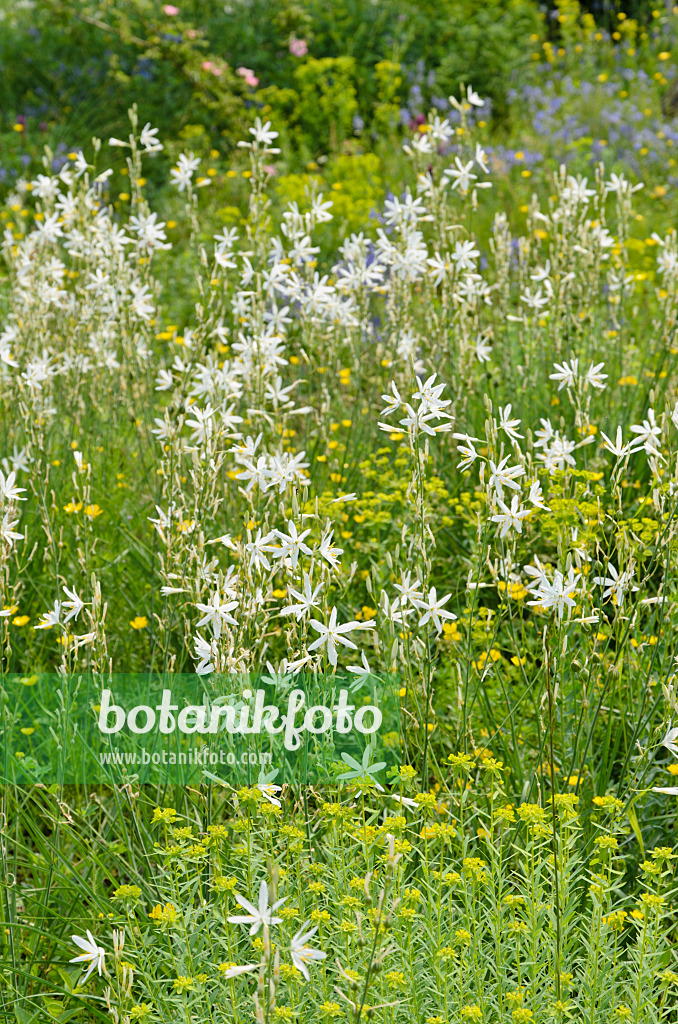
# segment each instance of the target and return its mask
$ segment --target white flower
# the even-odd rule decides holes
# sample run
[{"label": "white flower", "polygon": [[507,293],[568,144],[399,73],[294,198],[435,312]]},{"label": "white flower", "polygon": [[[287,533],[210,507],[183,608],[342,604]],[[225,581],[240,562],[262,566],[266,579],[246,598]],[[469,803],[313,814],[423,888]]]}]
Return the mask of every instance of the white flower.
[{"label": "white flower", "polygon": [[439,414],[445,408],[451,404],[451,400],[439,398],[447,384],[443,383],[435,384],[437,374],[435,373],[422,383],[421,379],[417,379],[418,390],[413,396],[413,401],[421,401],[420,409],[423,408],[426,413]]},{"label": "white flower", "polygon": [[476,342],[476,357],[480,363],[490,362],[492,353],[492,347],[484,336],[480,336]]},{"label": "white flower", "polygon": [[540,482],[536,480],[531,484],[528,496],[528,500],[536,507],[540,508],[546,511],[550,511],[550,508],[544,504],[544,498]]},{"label": "white flower", "polygon": [[401,572],[401,580],[399,584],[395,584],[395,589],[399,592],[401,604],[415,604],[416,601],[423,598],[423,594],[419,587],[419,580],[412,581],[412,575],[411,571]]},{"label": "white flower", "polygon": [[408,810],[418,811],[419,805],[415,799],[405,797],[392,793],[391,798],[395,800]]},{"label": "white flower", "polygon": [[149,121],[144,127],[140,135],[140,142],[147,153],[158,152],[163,150],[163,145],[157,138],[158,128],[152,128]]},{"label": "white flower", "polygon": [[261,118],[257,116],[254,126],[249,127],[249,132],[254,138],[254,142],[242,141],[237,142],[239,147],[248,148],[258,150],[261,146],[264,153],[276,154],[281,151],[276,148],[270,148],[270,143],[278,137],[278,132],[271,130],[271,122],[269,121],[262,123]]},{"label": "white flower", "polygon": [[320,554],[334,569],[338,569],[340,564],[338,560],[344,550],[333,546],[332,541],[334,531],[331,529],[322,536],[319,551]]},{"label": "white flower", "polygon": [[156,249],[170,249],[172,244],[166,242],[165,222],[158,222],[156,212],[146,215],[142,214],[130,216],[128,229],[137,235],[139,248],[149,251]]},{"label": "white flower", "polygon": [[471,173],[474,165],[473,159],[469,161],[464,165],[458,156],[455,156],[455,167],[446,169],[443,173],[443,177],[451,181],[451,186],[453,190],[457,188],[462,195],[467,194],[471,186],[472,182],[477,180],[477,175]]},{"label": "white flower", "polygon": [[75,159],[73,163],[73,169],[75,173],[75,177],[79,179],[86,171],[90,165],[88,165],[81,150],[76,152]]},{"label": "white flower", "polygon": [[647,419],[640,425],[636,424],[630,427],[631,432],[637,434],[636,442],[642,442],[644,446],[645,450],[648,454],[659,454],[655,444],[655,438],[661,437],[661,427],[657,424],[654,411],[651,407],[648,411]]},{"label": "white flower", "polygon": [[522,519],[530,514],[530,509],[526,509],[522,508],[519,495],[515,494],[512,499],[510,508],[500,499],[497,501],[501,511],[491,517],[492,521],[499,524],[499,534],[501,538],[505,537],[512,528],[518,533],[522,533]]},{"label": "white flower", "polygon": [[196,608],[203,613],[203,617],[197,624],[198,629],[207,623],[211,625],[215,639],[220,639],[223,624],[237,625],[237,620],[229,613],[239,606],[237,600],[224,601],[221,597],[218,588],[210,597],[207,604],[197,603]]},{"label": "white flower", "polygon": [[322,584],[318,584],[313,590],[311,587],[311,582],[309,574],[305,572],[303,575],[303,592],[300,592],[288,586],[288,596],[295,598],[298,603],[286,606],[280,612],[281,615],[294,615],[298,622],[303,615],[309,612],[312,607],[318,607],[317,601],[322,588]]},{"label": "white flower", "polygon": [[48,629],[60,623],[61,609],[61,602],[55,600],[53,610],[44,613],[40,622],[33,628],[38,629]]},{"label": "white flower", "polygon": [[431,620],[439,634],[442,630],[442,619],[455,620],[458,616],[446,610],[442,607],[450,600],[451,594],[438,599],[435,587],[431,587],[428,598],[417,599],[413,602],[417,608],[424,611],[424,615],[420,618],[419,623],[421,628]]},{"label": "white flower", "polygon": [[234,893],[235,900],[242,908],[248,911],[248,915],[234,915],[228,917],[227,922],[237,924],[251,924],[249,936],[254,936],[262,926],[269,928],[274,925],[282,922],[281,918],[273,916],[276,910],[286,901],[287,897],[279,898],[269,909],[269,899],[268,886],[265,880],[262,880],[259,891],[258,908],[238,893]]},{"label": "white flower", "polygon": [[398,390],[394,382],[391,382],[391,387],[392,395],[386,394],[381,395],[382,400],[386,402],[387,407],[382,414],[385,417],[398,410],[402,407],[403,403]]},{"label": "white flower", "polygon": [[481,443],[478,438],[471,437],[467,434],[458,433],[454,433],[453,437],[457,440],[466,442],[466,445],[458,444],[458,452],[464,457],[457,468],[461,470],[468,468],[479,456],[478,452],[475,450],[474,443]]},{"label": "white flower", "polygon": [[575,203],[583,203],[587,204],[589,198],[595,196],[595,190],[587,187],[587,179],[580,176],[576,178],[570,175],[567,179],[567,185],[562,191],[562,196],[567,202],[572,201]]},{"label": "white flower", "polygon": [[22,539],[24,535],[16,531],[15,528],[18,524],[18,520],[10,518],[10,512],[6,512],[0,524],[0,537],[11,549],[14,545],[14,541]]},{"label": "white flower", "polygon": [[487,163],[487,154],[479,143],[476,143],[475,154],[475,162],[480,166],[484,173],[489,173],[489,167]]},{"label": "white flower", "polygon": [[327,954],[321,950],[313,949],[308,945],[308,940],[314,936],[318,929],[317,925],[309,930],[304,932],[310,922],[305,922],[299,930],[293,937],[290,944],[290,950],[293,963],[296,968],[300,971],[307,981],[311,980],[306,963],[325,959]]},{"label": "white flower", "polygon": [[260,964],[238,965],[233,964],[233,965],[220,972],[223,978],[228,980],[242,975],[250,971],[259,969]]},{"label": "white flower", "polygon": [[605,364],[602,362],[595,365],[592,361],[584,379],[586,384],[597,389],[602,390],[606,388],[606,384],[603,382],[607,379],[608,375],[601,372],[601,371]]},{"label": "white flower", "polygon": [[315,619],[311,619],[310,623],[321,636],[307,647],[310,652],[326,645],[329,663],[335,668],[337,664],[337,643],[357,650],[357,645],[347,638],[345,634],[349,633],[355,630],[369,629],[373,628],[372,623],[362,623],[354,620],[337,626],[337,609],[333,606],[329,621],[327,625]]},{"label": "white flower", "polygon": [[[530,605],[538,605],[546,609],[554,608],[561,619],[564,613],[565,607],[574,607],[576,602],[573,597],[580,579],[575,577],[574,572],[571,567],[566,580],[560,570],[556,570],[552,584],[546,577],[545,574],[540,577],[536,586],[530,589],[535,599],[529,602]],[[525,566],[526,571],[531,570],[532,566]]]},{"label": "white flower", "polygon": [[177,186],[179,192],[183,191],[191,184],[194,173],[200,165],[200,159],[191,154],[181,153],[177,162],[177,167],[170,169],[171,183]]},{"label": "white flower", "polygon": [[559,381],[558,391],[562,390],[564,387],[571,388],[575,385],[578,373],[578,359],[572,359],[571,363],[564,361],[562,364],[554,363],[554,367],[556,372],[549,375],[550,380]]},{"label": "white flower", "polygon": [[534,558],[535,565],[528,564],[523,566],[525,573],[538,582],[532,586],[540,586],[542,582],[548,583],[548,577],[545,568],[541,563],[538,557],[536,555]]},{"label": "white flower", "polygon": [[132,300],[131,307],[135,314],[141,319],[145,321],[149,321],[155,309],[149,289],[147,285],[140,286],[134,282],[131,287],[132,295]]},{"label": "white flower", "polygon": [[623,174],[619,174],[611,173],[610,180],[604,183],[606,193],[614,192],[619,198],[627,194],[636,192],[645,186],[642,182],[632,186],[629,181],[625,178]]},{"label": "white flower", "polygon": [[438,287],[447,276],[451,268],[449,263],[436,252],[433,257],[427,259],[427,263],[431,268],[430,273],[434,286]]},{"label": "white flower", "polygon": [[542,310],[548,305],[550,300],[548,295],[543,295],[541,288],[536,289],[534,293],[529,287],[526,287],[524,292],[520,296],[521,301],[533,310],[538,311]]},{"label": "white flower", "polygon": [[104,948],[98,945],[91,932],[88,930],[86,939],[76,935],[72,935],[72,941],[85,952],[71,959],[69,963],[76,963],[89,961],[89,966],[86,972],[79,981],[80,986],[87,980],[92,972],[96,969],[100,977],[105,969],[105,958],[106,952]]},{"label": "white flower", "polygon": [[69,609],[68,613],[64,618],[63,622],[65,623],[71,620],[72,618],[77,619],[84,605],[84,603],[74,590],[70,590],[64,585],[63,590],[69,600],[62,602],[62,608]]},{"label": "white flower", "polygon": [[[423,402],[416,412],[408,402],[404,407],[407,415],[399,421],[399,425],[414,436],[423,433],[433,437],[438,433],[445,432],[451,430],[451,424],[447,422],[433,426],[429,425],[431,421],[445,417],[449,419],[446,413],[437,411],[427,412],[427,403]],[[394,429],[392,425],[379,422],[379,428],[390,434]],[[415,398],[421,397],[415,394]]]},{"label": "white flower", "polygon": [[615,441],[612,441],[605,433],[601,431],[601,436],[604,440],[603,448],[618,458],[622,458],[638,450],[634,445],[638,442],[636,438],[624,446],[623,441],[622,426],[618,426],[617,428]]},{"label": "white flower", "polygon": [[218,654],[218,649],[216,639],[211,642],[206,641],[199,633],[194,638],[195,657],[198,661],[195,672],[199,675],[204,675],[212,673],[215,668],[214,662]]},{"label": "white flower", "polygon": [[163,369],[159,369],[155,389],[157,391],[166,391],[171,390],[174,384],[174,378],[171,370]]},{"label": "white flower", "polygon": [[385,618],[392,623],[405,623],[407,619],[412,613],[413,609],[406,606],[404,602],[395,598],[391,604],[387,593],[384,589],[381,594],[379,605],[379,609]]},{"label": "white flower", "polygon": [[678,758],[678,727],[671,728],[670,726],[660,745],[666,747],[674,757]]},{"label": "white flower", "polygon": [[268,571],[271,567],[266,553],[270,550],[270,542],[273,535],[270,533],[263,535],[260,527],[254,540],[248,542],[244,547],[247,552],[252,566],[260,570],[264,569]]},{"label": "white flower", "polygon": [[281,807],[281,801],[276,798],[275,794],[281,792],[282,787],[269,783],[265,783],[257,783],[257,787],[268,802],[277,807]]},{"label": "white flower", "polygon": [[288,534],[276,529],[272,532],[283,543],[279,549],[272,548],[272,553],[283,561],[289,568],[296,569],[300,552],[311,556],[312,550],[303,541],[311,532],[310,528],[299,534],[295,524],[292,520],[288,520]]},{"label": "white flower", "polygon": [[480,255],[480,251],[475,248],[475,244],[472,240],[467,240],[462,242],[456,241],[454,251],[451,256],[452,260],[456,262],[460,269],[464,269],[471,270],[475,269],[475,260]]},{"label": "white flower", "polygon": [[503,501],[504,495],[503,487],[507,487],[514,490],[520,490],[520,485],[514,480],[525,473],[524,467],[520,466],[508,467],[507,464],[510,456],[505,456],[497,465],[490,459],[489,464],[491,472],[489,483],[490,489],[494,488],[499,499]]},{"label": "white flower", "polygon": [[639,590],[638,586],[632,585],[635,571],[635,566],[632,560],[627,569],[620,574],[613,564],[609,563],[605,571],[608,575],[594,577],[592,582],[605,588],[602,600],[612,597],[613,602],[620,607],[623,605],[624,594],[628,591],[635,592]]},{"label": "white flower", "polygon": [[512,404],[510,403],[503,407],[499,407],[500,423],[499,425],[512,440],[517,440],[524,437],[516,431],[520,424],[520,419],[511,419]]}]

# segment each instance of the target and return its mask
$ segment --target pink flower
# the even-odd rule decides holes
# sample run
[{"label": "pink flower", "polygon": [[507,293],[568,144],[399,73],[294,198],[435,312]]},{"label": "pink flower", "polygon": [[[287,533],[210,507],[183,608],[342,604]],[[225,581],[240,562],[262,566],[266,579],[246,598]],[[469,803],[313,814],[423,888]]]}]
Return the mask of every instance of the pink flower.
[{"label": "pink flower", "polygon": [[247,85],[251,87],[256,87],[259,83],[259,79],[255,75],[252,69],[249,69],[242,66],[237,69],[237,74],[244,78]]},{"label": "pink flower", "polygon": [[174,5],[170,4],[163,5],[163,11],[165,15],[170,16],[175,16],[179,14],[179,8]]},{"label": "pink flower", "polygon": [[304,57],[308,52],[308,45],[306,41],[302,39],[297,39],[293,37],[289,43],[289,50],[292,55],[298,57]]},{"label": "pink flower", "polygon": [[276,168],[272,165],[263,165],[263,169],[269,176],[273,176],[277,174]]},{"label": "pink flower", "polygon": [[211,73],[216,76],[222,76],[222,69],[217,66],[210,60],[202,62],[201,67],[203,70]]}]

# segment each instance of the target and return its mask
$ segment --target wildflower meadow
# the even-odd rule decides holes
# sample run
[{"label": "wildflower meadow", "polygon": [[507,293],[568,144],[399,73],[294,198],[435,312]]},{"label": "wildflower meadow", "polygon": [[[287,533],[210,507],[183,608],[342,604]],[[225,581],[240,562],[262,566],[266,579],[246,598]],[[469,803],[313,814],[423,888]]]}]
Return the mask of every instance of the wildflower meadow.
[{"label": "wildflower meadow", "polygon": [[[181,4],[41,1],[2,9],[0,153],[0,1016],[10,1022],[383,1024],[668,1024],[678,1019],[678,651],[678,120],[678,7],[470,2],[280,3]],[[52,72],[26,84],[36,54]]]}]

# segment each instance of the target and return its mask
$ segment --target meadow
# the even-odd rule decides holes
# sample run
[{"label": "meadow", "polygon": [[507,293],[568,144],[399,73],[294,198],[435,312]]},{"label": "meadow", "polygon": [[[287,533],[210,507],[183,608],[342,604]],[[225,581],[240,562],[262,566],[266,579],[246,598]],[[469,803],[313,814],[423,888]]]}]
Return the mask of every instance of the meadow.
[{"label": "meadow", "polygon": [[[82,107],[57,114],[2,104],[0,164],[0,655],[0,1012],[8,1022],[376,1022],[391,1024],[671,1023],[678,1009],[677,916],[678,683],[676,679],[678,444],[678,234],[675,226],[678,132],[666,99],[678,71],[678,16],[670,6],[591,15],[565,0],[548,17],[527,3],[499,5],[497,55],[520,23],[501,73],[489,82],[439,55],[416,21],[408,45],[427,50],[436,72],[414,51],[327,57],[325,15],[309,2],[273,26],[286,46],[284,62],[254,16],[232,5],[252,57],[238,68],[218,56],[196,5],[129,5],[145,26],[116,25],[116,5],[72,5],[87,30],[138,48],[143,78],[154,68],[147,109],[130,67],[116,79],[130,109],[94,139]],[[82,677],[113,684],[123,675],[230,688],[232,712],[253,710],[256,678],[284,700],[308,677],[331,705],[342,687],[359,710],[386,680],[396,688],[397,726],[357,760],[331,753],[317,779],[298,785],[272,763],[241,778],[220,768],[153,783],[124,766],[115,780],[72,782],[64,768],[77,740],[66,712]],[[172,74],[193,83],[183,105],[152,118]],[[381,47],[397,4],[372,5],[370,46]],[[469,5],[460,39],[481,38],[485,16]],[[256,31],[269,63],[256,66]],[[22,40],[21,15],[4,23]]]}]

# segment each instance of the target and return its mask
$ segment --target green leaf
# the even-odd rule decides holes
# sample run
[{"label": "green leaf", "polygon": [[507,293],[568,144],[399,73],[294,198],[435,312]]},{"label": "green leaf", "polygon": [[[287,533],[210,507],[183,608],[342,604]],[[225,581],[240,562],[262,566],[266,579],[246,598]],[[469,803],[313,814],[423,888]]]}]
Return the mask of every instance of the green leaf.
[{"label": "green leaf", "polygon": [[627,815],[632,828],[639,844],[643,860],[645,857],[645,853],[643,839],[636,813],[633,806],[629,805],[627,809]]},{"label": "green leaf", "polygon": [[341,755],[342,760],[354,770],[359,772],[363,770],[363,766],[354,758],[346,752],[342,752]]},{"label": "green leaf", "polygon": [[37,1017],[37,1012],[33,1013],[15,1006],[14,1009],[14,1013],[18,1024],[31,1024],[31,1022],[35,1021]]}]

